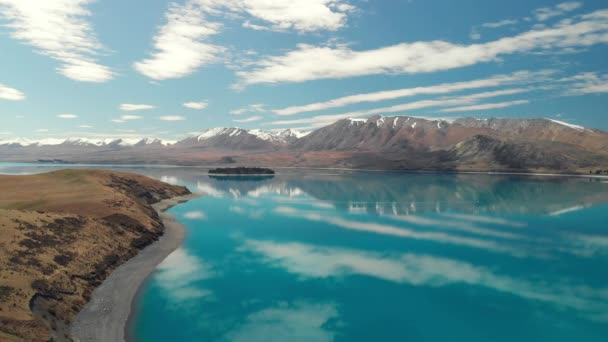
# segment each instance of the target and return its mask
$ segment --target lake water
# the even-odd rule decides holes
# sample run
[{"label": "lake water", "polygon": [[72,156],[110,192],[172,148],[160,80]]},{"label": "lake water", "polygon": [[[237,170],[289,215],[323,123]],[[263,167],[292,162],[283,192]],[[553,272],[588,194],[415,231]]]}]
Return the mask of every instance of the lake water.
[{"label": "lake water", "polygon": [[[165,260],[141,290],[131,331],[134,341],[583,341],[608,341],[608,183],[602,179],[484,175],[409,174],[324,171],[289,171],[274,177],[208,177],[205,170],[193,168],[124,168],[120,170],[143,173],[173,184],[183,184],[206,195],[170,210],[188,228],[184,245]],[[21,173],[47,171],[48,167],[34,169],[27,165],[3,164],[0,172]]]}]

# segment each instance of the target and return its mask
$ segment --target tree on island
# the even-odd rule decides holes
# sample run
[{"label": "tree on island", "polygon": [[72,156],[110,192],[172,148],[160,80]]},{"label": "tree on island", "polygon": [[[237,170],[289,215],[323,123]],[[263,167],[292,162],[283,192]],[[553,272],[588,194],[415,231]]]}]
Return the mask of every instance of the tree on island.
[{"label": "tree on island", "polygon": [[217,168],[209,170],[209,174],[220,174],[241,175],[273,175],[275,174],[274,170],[266,168],[254,167],[236,167],[234,168]]}]

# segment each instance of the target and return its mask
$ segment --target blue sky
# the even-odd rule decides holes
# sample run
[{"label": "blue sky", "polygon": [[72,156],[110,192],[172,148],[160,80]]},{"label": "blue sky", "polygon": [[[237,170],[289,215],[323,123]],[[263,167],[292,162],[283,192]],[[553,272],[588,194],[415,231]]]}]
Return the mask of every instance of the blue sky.
[{"label": "blue sky", "polygon": [[377,114],[451,118],[464,116],[487,117],[545,117],[608,131],[608,3],[601,1],[569,2],[530,0],[525,1],[439,0],[182,0],[178,1],[146,0],[0,0],[0,140],[15,138],[72,137],[124,137],[149,136],[172,140],[212,127],[233,126],[271,130],[284,128],[313,129],[345,117],[366,117]]}]

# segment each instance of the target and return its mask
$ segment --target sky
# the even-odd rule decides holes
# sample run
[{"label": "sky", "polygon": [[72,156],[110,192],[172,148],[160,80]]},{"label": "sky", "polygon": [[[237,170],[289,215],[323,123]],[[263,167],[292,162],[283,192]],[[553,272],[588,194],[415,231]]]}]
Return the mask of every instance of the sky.
[{"label": "sky", "polygon": [[608,131],[608,2],[601,0],[573,1],[516,0],[508,1],[465,0],[133,0],[0,0],[0,140],[80,137],[105,138],[146,136],[174,141],[211,127],[240,127],[248,129],[276,130],[290,128],[308,131],[347,117],[364,118],[376,115],[405,115],[448,119],[460,117],[548,118]]}]

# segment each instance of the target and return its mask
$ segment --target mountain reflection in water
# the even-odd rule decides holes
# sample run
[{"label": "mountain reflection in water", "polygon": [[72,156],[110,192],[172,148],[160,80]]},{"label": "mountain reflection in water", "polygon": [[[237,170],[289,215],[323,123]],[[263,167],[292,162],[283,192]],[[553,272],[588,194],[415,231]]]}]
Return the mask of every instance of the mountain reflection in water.
[{"label": "mountain reflection in water", "polygon": [[[170,210],[189,230],[183,246],[165,260],[141,291],[133,327],[134,340],[151,341],[182,340],[257,341],[396,341],[413,340],[438,341],[454,340],[479,341],[605,341],[608,334],[608,247],[608,183],[600,179],[469,174],[423,174],[318,170],[287,170],[267,179],[212,178],[199,168],[118,168],[122,171],[140,173],[202,193],[202,197]],[[33,171],[17,165],[9,170],[14,173]]]}]

